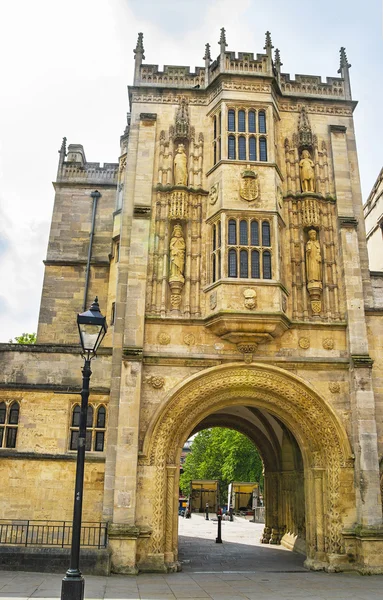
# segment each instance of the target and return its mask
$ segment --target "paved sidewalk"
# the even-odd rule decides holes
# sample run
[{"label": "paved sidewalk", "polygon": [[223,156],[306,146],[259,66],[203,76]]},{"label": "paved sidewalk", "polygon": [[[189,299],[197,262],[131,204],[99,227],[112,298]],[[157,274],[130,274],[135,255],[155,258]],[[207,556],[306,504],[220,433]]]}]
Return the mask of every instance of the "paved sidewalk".
[{"label": "paved sidewalk", "polygon": [[[259,532],[264,527],[238,519],[233,523],[223,522],[222,532],[223,544],[214,544],[217,528],[217,522],[206,522],[200,515],[193,515],[191,520],[180,519],[180,557],[183,561],[183,572],[171,574],[144,574],[134,577],[113,576],[109,577],[85,576],[85,600],[186,600],[201,599],[226,600],[381,600],[383,595],[383,576],[360,576],[356,574],[333,574],[309,572],[303,568],[303,557],[280,547],[271,547],[259,544]],[[59,600],[63,575],[0,571],[0,600],[25,600],[39,598]]]}]

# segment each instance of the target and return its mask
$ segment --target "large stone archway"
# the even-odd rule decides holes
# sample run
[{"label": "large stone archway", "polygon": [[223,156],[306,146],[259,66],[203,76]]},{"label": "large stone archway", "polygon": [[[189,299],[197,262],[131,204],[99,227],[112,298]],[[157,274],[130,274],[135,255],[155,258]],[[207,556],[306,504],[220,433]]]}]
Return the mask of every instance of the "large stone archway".
[{"label": "large stone archway", "polygon": [[344,515],[352,511],[353,502],[349,500],[349,507],[340,496],[342,482],[350,481],[353,469],[351,450],[344,428],[328,403],[300,378],[279,368],[261,364],[230,364],[209,369],[191,377],[173,390],[154,416],[145,438],[140,465],[142,472],[140,492],[143,498],[150,494],[153,507],[152,532],[145,551],[141,554],[142,564],[158,568],[162,565],[172,566],[177,559],[177,501],[175,491],[175,484],[179,453],[182,444],[203,419],[225,407],[245,404],[266,410],[280,419],[293,434],[299,446],[303,458],[305,487],[307,532],[307,565],[316,568],[335,568],[347,561],[342,538]]}]

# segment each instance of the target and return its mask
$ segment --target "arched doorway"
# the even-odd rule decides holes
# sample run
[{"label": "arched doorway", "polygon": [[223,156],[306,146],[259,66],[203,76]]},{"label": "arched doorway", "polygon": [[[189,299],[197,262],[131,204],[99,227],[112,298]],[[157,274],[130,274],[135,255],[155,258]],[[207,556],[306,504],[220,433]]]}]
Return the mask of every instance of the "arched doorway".
[{"label": "arched doorway", "polygon": [[[291,447],[297,444],[302,463],[302,479],[305,501],[304,533],[307,557],[306,564],[313,568],[332,568],[344,562],[342,532],[342,516],[353,510],[353,502],[340,497],[342,481],[348,481],[353,469],[350,446],[345,431],[331,407],[303,380],[282,369],[262,364],[230,364],[209,369],[195,375],[173,390],[154,416],[144,442],[144,456],[140,464],[150,477],[142,477],[141,494],[151,494],[154,509],[151,534],[144,560],[155,565],[166,564],[169,568],[177,562],[177,538],[178,512],[177,508],[179,457],[183,443],[189,435],[208,420],[220,419],[236,409],[252,411],[258,422],[275,420],[290,438]],[[280,491],[282,472],[273,435],[266,436],[260,427],[257,445],[265,444],[261,452],[268,463],[265,473],[268,501],[265,534],[265,542],[275,541],[282,536],[283,503]],[[237,413],[238,421],[244,416]]]}]

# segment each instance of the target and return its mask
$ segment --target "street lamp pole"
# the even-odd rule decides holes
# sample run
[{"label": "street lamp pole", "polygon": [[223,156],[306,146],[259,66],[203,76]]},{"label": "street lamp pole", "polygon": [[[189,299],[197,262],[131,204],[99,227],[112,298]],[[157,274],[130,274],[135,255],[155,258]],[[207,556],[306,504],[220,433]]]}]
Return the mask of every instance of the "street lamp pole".
[{"label": "street lamp pole", "polygon": [[61,600],[83,600],[85,582],[79,567],[81,536],[82,508],[85,458],[87,415],[89,393],[89,385],[91,374],[91,359],[95,357],[98,348],[107,331],[106,318],[100,313],[97,296],[94,302],[88,311],[78,315],[77,320],[83,353],[84,363],[82,370],[83,379],[82,381],[80,418],[77,455],[75,489],[70,562],[70,566],[62,581]]}]

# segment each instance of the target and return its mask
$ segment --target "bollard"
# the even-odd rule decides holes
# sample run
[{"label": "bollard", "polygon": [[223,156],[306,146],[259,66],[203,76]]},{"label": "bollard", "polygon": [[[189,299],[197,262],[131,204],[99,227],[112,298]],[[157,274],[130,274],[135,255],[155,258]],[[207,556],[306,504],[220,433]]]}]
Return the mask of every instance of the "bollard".
[{"label": "bollard", "polygon": [[209,520],[209,506],[210,505],[206,504],[205,515],[205,520]]},{"label": "bollard", "polygon": [[218,534],[215,541],[217,542],[215,543],[222,543],[221,530],[221,526],[222,516],[220,515],[218,515]]},{"label": "bollard", "polygon": [[233,520],[233,509],[234,508],[230,507],[229,512],[230,518],[230,522],[233,522],[234,518]]}]

